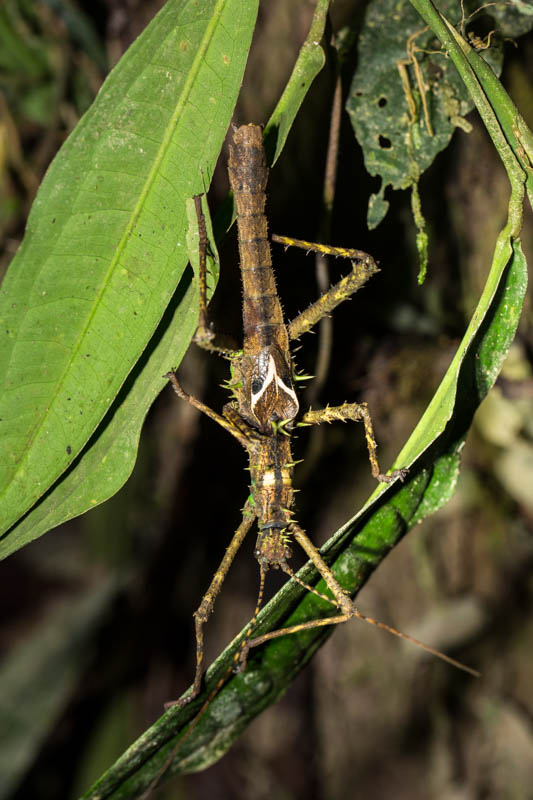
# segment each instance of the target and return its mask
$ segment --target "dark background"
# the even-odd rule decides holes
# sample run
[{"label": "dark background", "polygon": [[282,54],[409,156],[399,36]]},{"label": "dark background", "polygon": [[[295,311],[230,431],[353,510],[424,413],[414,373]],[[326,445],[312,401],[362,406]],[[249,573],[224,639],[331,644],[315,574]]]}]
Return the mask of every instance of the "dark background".
[{"label": "dark background", "polygon": [[[479,680],[471,679],[376,629],[355,621],[337,631],[282,701],[255,721],[223,761],[203,773],[174,780],[159,796],[197,798],[440,798],[530,798],[533,775],[533,628],[531,624],[533,544],[533,434],[532,397],[533,325],[528,299],[518,335],[499,381],[477,416],[465,447],[457,493],[447,506],[406,537],[382,565],[358,599],[361,610],[439,647],[453,642],[455,655],[483,672]],[[137,465],[129,482],[112,500],[33,543],[0,565],[1,647],[0,696],[21,698],[18,717],[9,716],[0,697],[0,764],[21,763],[11,789],[0,795],[13,800],[77,797],[189,684],[194,672],[193,613],[239,520],[248,489],[244,455],[223,431],[165,390],[155,403],[144,428]],[[507,177],[480,121],[471,113],[472,134],[457,133],[420,183],[430,239],[429,276],[420,289],[408,192],[390,194],[391,210],[377,231],[366,231],[367,197],[378,185],[364,170],[362,156],[344,113],[331,243],[367,250],[381,263],[381,273],[334,315],[334,344],[329,379],[316,405],[366,399],[373,415],[382,465],[386,470],[418,421],[453,356],[488,273],[496,236],[506,218]],[[105,57],[112,66],[162,4],[117,0],[80,3],[75,6],[84,32],[77,41],[48,2],[11,4],[42,48],[43,67],[0,72],[0,117],[4,146],[0,154],[0,267],[4,272],[23,234],[25,216],[47,165],[98,89],[105,72]],[[334,72],[327,66],[313,85],[270,180],[268,212],[272,232],[314,240],[320,225],[322,188]],[[355,512],[373,489],[362,427],[330,426],[297,476],[299,521],[319,545]],[[234,122],[267,121],[308,30],[314,5],[306,0],[271,0],[263,5]],[[258,582],[252,534],[230,573],[206,633],[208,663],[241,628],[253,610]],[[277,247],[274,254],[280,292],[289,319],[316,297],[313,258]],[[227,376],[227,363],[192,347],[179,371],[183,386],[219,411],[228,396],[219,386]],[[533,128],[533,35],[507,43],[503,82]],[[240,336],[240,294],[234,232],[221,245],[222,277],[211,311],[223,331]],[[224,150],[209,194],[213,210],[228,192]],[[333,5],[333,27],[361,15],[365,4],[345,1]],[[313,374],[317,337],[307,336],[297,356],[298,366]],[[526,255],[533,253],[530,211],[523,230]],[[309,436],[301,433],[295,446],[297,459],[308,454]],[[348,268],[336,260],[331,266],[332,281]],[[270,591],[279,587],[279,576],[270,575]]]}]

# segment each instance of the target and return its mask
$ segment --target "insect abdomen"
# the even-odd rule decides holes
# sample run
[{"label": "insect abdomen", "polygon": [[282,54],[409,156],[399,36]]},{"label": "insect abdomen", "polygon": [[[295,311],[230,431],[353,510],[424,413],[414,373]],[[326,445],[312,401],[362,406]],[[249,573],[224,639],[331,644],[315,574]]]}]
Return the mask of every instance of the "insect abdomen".
[{"label": "insect abdomen", "polygon": [[267,220],[265,214],[266,197],[265,192],[268,176],[260,126],[251,124],[240,127],[235,133],[230,148],[228,169],[231,187],[235,198],[239,239],[240,262],[243,285],[243,317],[245,354],[251,347],[256,349],[276,343],[283,352],[288,351],[288,338],[278,297],[267,235]]}]

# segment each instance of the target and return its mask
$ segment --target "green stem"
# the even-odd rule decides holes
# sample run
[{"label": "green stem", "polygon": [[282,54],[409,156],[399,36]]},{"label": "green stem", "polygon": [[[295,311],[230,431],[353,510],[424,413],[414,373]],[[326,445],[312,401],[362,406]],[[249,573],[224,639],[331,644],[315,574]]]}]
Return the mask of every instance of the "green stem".
[{"label": "green stem", "polygon": [[461,37],[452,29],[454,37],[479,81],[488,100],[495,111],[508,144],[512,149],[515,156],[526,174],[526,185],[531,205],[533,206],[533,135],[522,116],[499,80],[485,60]]},{"label": "green stem", "polygon": [[522,200],[526,175],[508,142],[500,121],[501,113],[499,106],[493,107],[464,51],[467,44],[447,21],[430,0],[409,0],[440,41],[443,48],[449,55],[465,84],[507,171],[513,191],[509,211],[509,220],[512,236],[518,236],[522,223]]}]

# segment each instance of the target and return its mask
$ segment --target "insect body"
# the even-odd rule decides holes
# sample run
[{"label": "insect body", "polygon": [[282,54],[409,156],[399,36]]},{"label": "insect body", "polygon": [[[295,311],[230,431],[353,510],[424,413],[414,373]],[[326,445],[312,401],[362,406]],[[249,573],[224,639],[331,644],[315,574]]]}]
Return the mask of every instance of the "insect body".
[{"label": "insect body", "polygon": [[[307,412],[296,422],[299,406],[294,387],[294,370],[289,343],[310,329],[316,322],[359,288],[378,270],[371,256],[356,250],[342,250],[276,236],[280,242],[347,256],[352,260],[352,271],[291,323],[285,323],[275,284],[264,212],[267,171],[260,126],[248,125],[236,130],[230,147],[229,176],[236,203],[243,291],[243,316],[244,338],[242,351],[229,353],[226,348],[218,348],[231,359],[233,400],[225,405],[221,416],[182,389],[174,373],[167,374],[176,393],[224,427],[247,450],[251,480],[251,495],[244,507],[243,518],[195,615],[196,639],[196,672],[192,691],[178,702],[183,705],[197,696],[201,687],[203,660],[203,626],[213,610],[214,602],[235,555],[256,518],[259,529],[255,553],[260,569],[261,580],[258,603],[245,640],[235,658],[244,666],[248,649],[276,636],[319,625],[343,622],[354,617],[366,619],[356,608],[306,534],[294,519],[293,461],[289,436],[296,425],[310,425],[337,420],[363,420],[373,476],[379,481],[390,482],[405,475],[402,470],[386,475],[380,473],[371,421],[366,404],[350,404]],[[289,564],[292,538],[302,547],[324,580],[333,597],[326,597],[311,587],[306,587],[334,605],[340,613],[332,617],[269,633],[256,639],[250,638],[261,601],[265,573],[271,568],[279,568],[297,580]],[[201,300],[201,319],[205,320],[205,300]],[[381,623],[374,623],[394,633],[399,633]],[[208,349],[218,349],[211,342]]]},{"label": "insect body", "polygon": [[236,203],[241,272],[243,288],[243,352],[236,371],[239,389],[236,394],[239,413],[263,434],[273,435],[271,422],[292,421],[298,413],[299,406],[293,383],[293,368],[289,345],[289,338],[276,288],[267,233],[267,222],[265,214],[266,188],[268,173],[262,141],[262,130],[257,126],[242,126],[235,134],[230,150],[228,172]]}]

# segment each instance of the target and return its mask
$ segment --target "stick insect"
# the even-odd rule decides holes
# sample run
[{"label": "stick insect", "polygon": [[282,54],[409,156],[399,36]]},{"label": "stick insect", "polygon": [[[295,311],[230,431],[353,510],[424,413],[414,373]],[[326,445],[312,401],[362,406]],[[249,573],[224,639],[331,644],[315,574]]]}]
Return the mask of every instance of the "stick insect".
[{"label": "stick insect", "polygon": [[[257,604],[245,638],[235,656],[234,668],[244,670],[249,649],[273,638],[309,628],[342,623],[357,617],[419,645],[448,662],[474,674],[469,668],[413,638],[360,613],[305,532],[294,519],[293,458],[291,452],[291,432],[299,425],[315,425],[336,420],[363,421],[372,474],[378,481],[388,483],[404,477],[405,470],[397,470],[388,475],[380,471],[371,419],[366,403],[346,403],[342,406],[308,411],[297,421],[299,406],[295,385],[296,378],[289,344],[308,331],[324,316],[359,289],[379,269],[372,257],[362,251],[324,246],[282,237],[271,237],[278,242],[347,257],[352,261],[352,271],[291,322],[285,323],[277,292],[268,239],[265,213],[267,170],[261,127],[251,124],[236,129],[230,149],[228,171],[236,205],[243,292],[243,349],[232,352],[217,344],[215,335],[207,325],[205,291],[205,267],[207,240],[199,196],[195,199],[200,235],[201,301],[200,320],[196,340],[208,349],[220,352],[230,359],[232,401],[226,404],[221,415],[184,391],[173,371],[167,375],[177,395],[204,413],[230,433],[247,452],[251,477],[251,493],[243,510],[243,518],[195,614],[196,648],[196,670],[192,691],[175,703],[185,705],[199,694],[202,682],[204,653],[203,630],[233,560],[252,524],[257,520],[258,532],[255,554],[260,570],[260,585]],[[269,569],[279,569],[337,608],[337,615],[270,632],[254,639],[252,634],[262,599],[265,576]],[[292,539],[299,544],[324,580],[331,598],[300,582],[289,564]]]}]

